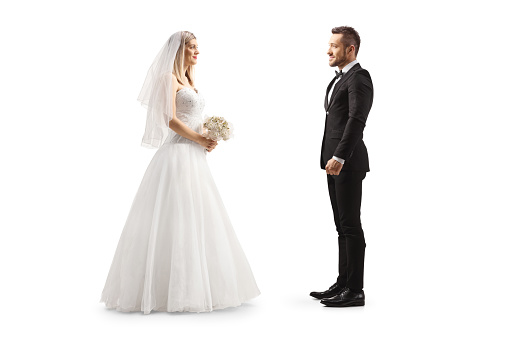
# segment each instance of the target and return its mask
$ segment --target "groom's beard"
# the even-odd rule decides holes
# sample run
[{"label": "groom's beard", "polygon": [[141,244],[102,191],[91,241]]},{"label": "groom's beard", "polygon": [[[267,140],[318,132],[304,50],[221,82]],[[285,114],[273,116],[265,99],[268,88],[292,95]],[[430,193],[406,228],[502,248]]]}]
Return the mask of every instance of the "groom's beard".
[{"label": "groom's beard", "polygon": [[332,65],[330,66],[333,67],[339,67],[344,68],[342,67],[346,66],[347,56],[346,57],[346,52],[345,50],[343,56]]}]

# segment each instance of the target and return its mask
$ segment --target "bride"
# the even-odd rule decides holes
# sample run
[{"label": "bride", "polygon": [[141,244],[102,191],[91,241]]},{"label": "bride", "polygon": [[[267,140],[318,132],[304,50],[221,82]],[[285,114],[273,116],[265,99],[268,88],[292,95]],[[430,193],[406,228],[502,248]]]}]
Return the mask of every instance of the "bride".
[{"label": "bride", "polygon": [[148,167],[139,187],[118,244],[100,300],[106,307],[126,312],[133,311],[143,311],[146,315],[152,311],[183,312],[204,312],[238,305],[260,294],[248,262],[238,241],[207,164],[206,153],[214,149],[218,143],[202,136],[204,99],[194,86],[194,67],[199,53],[195,36],[191,32],[183,31],[172,35],[159,52],[150,68],[138,99],[147,109],[147,120],[142,146],[158,148]]}]

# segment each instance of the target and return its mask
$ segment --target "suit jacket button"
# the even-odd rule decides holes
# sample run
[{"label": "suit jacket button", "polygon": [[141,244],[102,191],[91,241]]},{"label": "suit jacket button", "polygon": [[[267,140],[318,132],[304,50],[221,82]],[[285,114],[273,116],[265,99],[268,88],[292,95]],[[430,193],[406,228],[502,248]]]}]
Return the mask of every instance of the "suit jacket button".
[{"label": "suit jacket button", "polygon": [[327,110],[326,115],[329,115],[329,112]]}]

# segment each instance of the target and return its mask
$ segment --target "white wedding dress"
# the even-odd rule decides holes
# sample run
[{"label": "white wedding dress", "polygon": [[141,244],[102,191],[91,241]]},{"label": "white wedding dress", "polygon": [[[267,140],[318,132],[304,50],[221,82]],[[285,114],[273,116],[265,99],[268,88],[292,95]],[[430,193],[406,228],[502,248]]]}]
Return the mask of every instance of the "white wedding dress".
[{"label": "white wedding dress", "polygon": [[[134,200],[115,253],[100,301],[105,303],[106,307],[122,311],[143,311],[146,315],[152,311],[183,312],[205,312],[237,305],[260,294],[247,259],[238,241],[207,164],[205,148],[175,133],[171,132],[154,156],[146,171]],[[189,88],[185,87],[176,94],[176,116],[194,131],[201,133],[203,122],[202,113],[204,102],[202,95]]]}]

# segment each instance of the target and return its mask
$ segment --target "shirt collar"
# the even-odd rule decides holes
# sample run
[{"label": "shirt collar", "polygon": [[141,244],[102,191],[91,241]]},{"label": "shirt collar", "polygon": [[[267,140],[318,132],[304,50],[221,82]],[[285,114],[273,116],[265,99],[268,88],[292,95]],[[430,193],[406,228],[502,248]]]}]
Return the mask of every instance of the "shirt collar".
[{"label": "shirt collar", "polygon": [[358,62],[359,61],[355,60],[351,62],[345,66],[342,70],[343,74],[347,73],[350,69],[358,63]]}]

